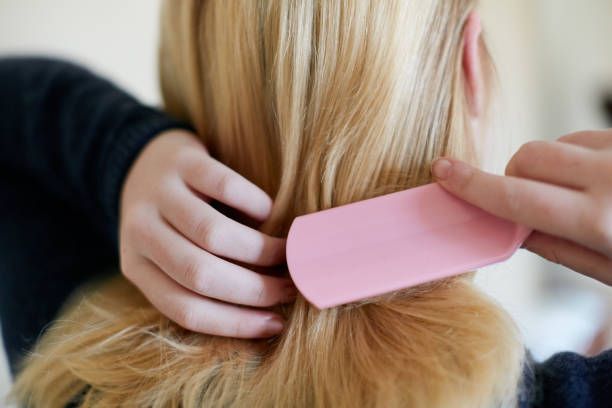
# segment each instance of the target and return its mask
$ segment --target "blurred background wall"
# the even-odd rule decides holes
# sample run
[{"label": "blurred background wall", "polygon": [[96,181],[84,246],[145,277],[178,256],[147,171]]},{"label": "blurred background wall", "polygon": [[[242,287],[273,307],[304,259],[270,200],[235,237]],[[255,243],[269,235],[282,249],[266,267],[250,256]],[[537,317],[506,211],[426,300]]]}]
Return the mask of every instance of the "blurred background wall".
[{"label": "blurred background wall", "polygon": [[[612,2],[605,0],[516,0],[509,1],[481,0],[481,11],[487,40],[497,66],[500,90],[499,129],[494,133],[496,152],[486,167],[500,174],[512,154],[525,141],[537,139],[553,140],[561,135],[580,129],[608,127],[612,125],[602,109],[604,94],[612,95]],[[156,105],[160,103],[156,66],[156,52],[159,0],[116,0],[94,1],[72,0],[0,0],[0,55],[37,53],[72,59],[110,78],[145,102]],[[551,264],[521,249],[510,261],[482,269],[478,279],[479,284],[500,301],[514,316],[528,346],[537,358],[542,359],[561,349],[586,352],[599,332],[600,347],[610,342],[606,331],[610,324],[612,290],[559,266]],[[9,382],[0,351],[0,400],[8,388]]]},{"label": "blurred background wall", "polygon": [[[500,173],[511,156],[523,142],[536,139],[553,140],[565,134],[584,129],[598,129],[612,126],[612,118],[606,116],[603,108],[604,98],[612,93],[612,37],[612,3],[608,0],[566,0],[561,2],[552,0],[516,0],[504,2],[492,0],[481,0],[481,13],[489,47],[496,63],[499,78],[500,108],[499,128],[494,134],[496,144],[507,149],[503,152],[496,149],[493,162],[488,164],[488,169]],[[561,266],[547,262],[521,249],[511,260],[503,264],[481,269],[477,280],[513,314],[528,346],[536,358],[543,359],[560,350],[587,351],[595,352],[598,346],[611,344],[610,326],[612,305],[612,290]],[[600,345],[592,345],[594,338]]]}]

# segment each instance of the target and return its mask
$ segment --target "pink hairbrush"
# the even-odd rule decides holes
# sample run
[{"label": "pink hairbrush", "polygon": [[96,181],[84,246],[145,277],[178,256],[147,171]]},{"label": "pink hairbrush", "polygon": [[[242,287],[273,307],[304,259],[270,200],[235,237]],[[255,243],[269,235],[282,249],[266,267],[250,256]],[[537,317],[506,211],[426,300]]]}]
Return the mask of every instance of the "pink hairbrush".
[{"label": "pink hairbrush", "polygon": [[307,300],[320,309],[341,305],[458,274],[505,260],[514,253],[531,232],[530,228],[501,219],[450,194],[437,183],[422,186],[298,217],[293,221],[288,236],[286,254],[289,271],[297,287]]}]

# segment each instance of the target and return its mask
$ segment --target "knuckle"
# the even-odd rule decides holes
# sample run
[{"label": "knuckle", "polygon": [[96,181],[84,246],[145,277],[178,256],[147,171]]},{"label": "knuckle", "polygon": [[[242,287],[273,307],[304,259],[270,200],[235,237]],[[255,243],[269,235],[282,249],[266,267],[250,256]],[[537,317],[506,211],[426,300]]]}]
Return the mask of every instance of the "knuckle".
[{"label": "knuckle", "polygon": [[229,196],[233,182],[233,178],[231,174],[227,173],[223,173],[218,179],[215,186],[217,194],[220,200],[225,200]]},{"label": "knuckle", "polygon": [[542,149],[546,147],[547,143],[543,141],[531,141],[522,145],[514,156],[522,163],[528,162],[534,159],[541,153]]},{"label": "knuckle", "polygon": [[195,165],[197,165],[198,161],[196,158],[192,149],[188,147],[184,147],[177,150],[175,154],[176,163],[178,164],[179,168],[183,170],[187,170],[191,168]]},{"label": "knuckle", "polygon": [[134,275],[135,269],[135,265],[127,260],[128,257],[123,255],[120,258],[120,270],[123,275],[129,280],[133,282]]},{"label": "knuckle", "polygon": [[175,193],[177,181],[180,181],[180,176],[174,171],[168,171],[158,177],[157,182],[154,187],[152,194],[154,199],[158,202],[165,202],[169,196],[171,196]]},{"label": "knuckle", "polygon": [[194,331],[198,328],[199,324],[199,320],[195,312],[191,308],[184,306],[180,307],[177,307],[175,311],[172,313],[174,321],[181,326],[186,329]]},{"label": "knuckle", "polygon": [[151,218],[151,212],[147,205],[143,204],[137,204],[125,215],[124,219],[126,230],[130,236],[137,238],[141,237],[147,233],[147,229],[150,224]]},{"label": "knuckle", "polygon": [[129,256],[131,251],[130,245],[126,242],[123,236],[119,236],[119,259],[120,267],[123,268],[127,262]]},{"label": "knuckle", "polygon": [[121,256],[120,263],[120,268],[121,272],[128,280],[132,281],[133,274],[132,273],[132,269],[130,265]]},{"label": "knuckle", "polygon": [[202,160],[201,158],[197,157],[192,157],[191,160],[191,166],[192,174],[196,177],[203,177],[207,175],[210,171],[209,165],[210,165],[208,160]]},{"label": "knuckle", "polygon": [[151,220],[139,215],[129,221],[129,224],[121,231],[120,242],[120,257],[125,257],[126,252],[133,251],[137,253],[142,253],[155,246],[155,237]]},{"label": "knuckle", "polygon": [[517,175],[520,173],[520,169],[524,167],[530,161],[533,154],[533,146],[530,144],[534,142],[528,142],[530,143],[523,144],[513,156],[512,156],[505,169],[505,175]]},{"label": "knuckle", "polygon": [[182,147],[178,149],[177,149],[175,155],[176,153],[176,158],[178,163],[190,163],[193,161],[194,155],[192,149],[189,147]]},{"label": "knuckle", "polygon": [[194,232],[196,237],[203,243],[205,239],[209,234],[209,231],[211,227],[210,225],[211,223],[210,219],[206,218],[202,218],[194,221]]},{"label": "knuckle", "polygon": [[140,211],[134,208],[127,212],[122,218],[121,224],[125,231],[127,236],[130,238],[137,236],[141,227],[143,221],[142,216]]},{"label": "knuckle", "polygon": [[210,161],[203,157],[197,154],[191,149],[186,149],[179,154],[180,169],[187,179],[200,179],[207,176],[210,171]]},{"label": "knuckle", "polygon": [[222,230],[218,222],[213,221],[209,219],[204,219],[197,222],[196,227],[196,236],[199,237],[201,243],[204,248],[212,252],[214,252],[220,245]]},{"label": "knuckle", "polygon": [[545,158],[551,158],[551,154],[555,155],[559,154],[551,142],[538,140],[536,141],[531,141],[523,144],[512,157],[508,163],[505,170],[505,174],[508,175],[520,176],[521,174],[525,173],[524,169],[528,169],[532,167],[534,163]]},{"label": "knuckle", "polygon": [[147,280],[143,275],[142,270],[138,271],[137,265],[130,265],[125,267],[122,267],[121,271],[123,275],[129,282],[135,286],[140,289],[140,291],[144,293],[148,289]]},{"label": "knuckle", "polygon": [[517,155],[523,155],[531,153],[537,148],[539,142],[537,141],[530,141],[521,145],[517,152]]},{"label": "knuckle", "polygon": [[271,306],[271,298],[264,284],[259,284],[254,287],[252,291],[252,295],[251,295],[254,300],[256,306]]},{"label": "knuckle", "polygon": [[183,277],[186,285],[194,290],[199,293],[204,294],[208,293],[210,288],[209,283],[202,272],[203,268],[201,261],[197,260],[186,260],[184,267],[183,273]]},{"label": "knuckle", "polygon": [[517,160],[516,155],[514,155],[507,164],[505,168],[504,174],[507,176],[514,176],[518,175],[518,170],[516,170],[520,167],[517,165],[518,158]]}]

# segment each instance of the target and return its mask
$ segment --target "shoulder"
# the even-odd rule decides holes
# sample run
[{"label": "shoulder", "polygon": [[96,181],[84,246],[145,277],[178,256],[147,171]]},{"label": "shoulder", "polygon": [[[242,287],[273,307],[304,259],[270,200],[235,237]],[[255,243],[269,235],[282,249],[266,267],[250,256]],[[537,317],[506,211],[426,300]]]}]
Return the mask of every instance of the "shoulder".
[{"label": "shoulder", "polygon": [[520,398],[522,407],[570,407],[574,408],[589,407],[608,407],[612,405],[612,362],[612,349],[595,356],[587,357],[576,353],[568,352],[559,353],[542,362],[536,362],[529,353],[524,368],[524,374]]}]

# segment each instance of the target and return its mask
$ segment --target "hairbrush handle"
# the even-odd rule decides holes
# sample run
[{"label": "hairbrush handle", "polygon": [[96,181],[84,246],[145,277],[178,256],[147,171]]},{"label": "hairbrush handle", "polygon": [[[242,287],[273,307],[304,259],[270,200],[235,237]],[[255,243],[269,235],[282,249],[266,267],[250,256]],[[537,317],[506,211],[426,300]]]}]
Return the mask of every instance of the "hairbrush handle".
[{"label": "hairbrush handle", "polygon": [[288,236],[286,253],[289,272],[298,289],[312,304],[321,309],[335,306],[444,278],[505,260],[515,252],[530,233],[530,228],[499,218],[452,195],[436,183],[422,186],[298,217],[293,221]]}]

